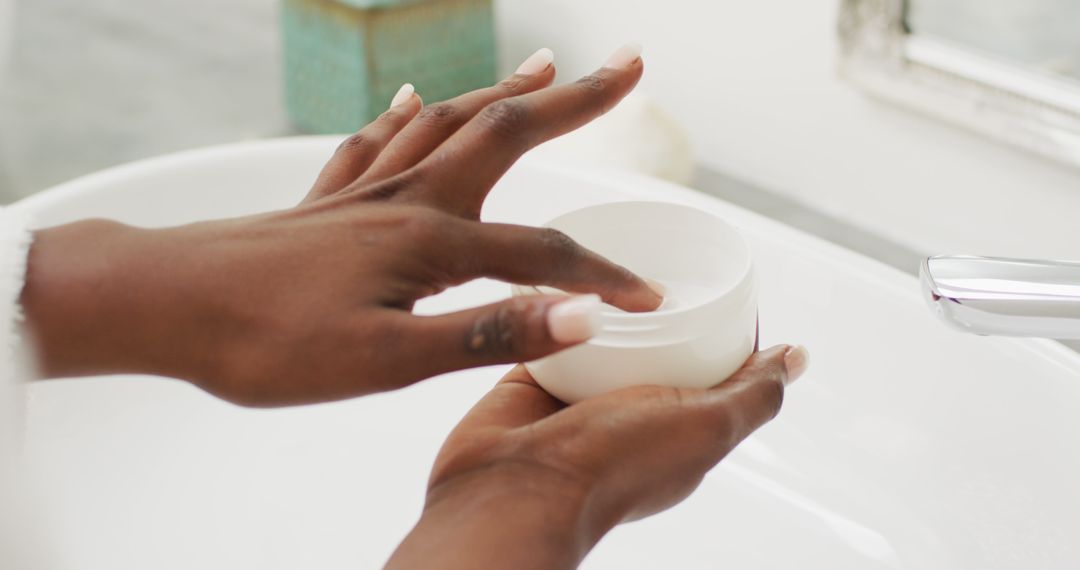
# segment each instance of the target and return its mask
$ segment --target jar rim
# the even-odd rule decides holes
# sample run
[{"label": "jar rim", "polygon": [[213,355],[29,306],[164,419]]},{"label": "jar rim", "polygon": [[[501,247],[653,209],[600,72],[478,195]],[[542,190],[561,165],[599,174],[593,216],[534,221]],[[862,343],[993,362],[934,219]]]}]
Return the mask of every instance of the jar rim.
[{"label": "jar rim", "polygon": [[[544,228],[557,228],[559,222],[572,218],[587,216],[598,210],[609,210],[615,208],[647,207],[654,211],[658,209],[678,210],[680,215],[690,215],[708,218],[708,223],[723,229],[731,241],[733,249],[739,251],[738,261],[742,264],[735,273],[735,277],[726,282],[723,287],[711,291],[708,297],[692,305],[670,309],[662,309],[640,313],[632,313],[605,306],[601,314],[603,325],[646,325],[662,326],[691,314],[705,310],[710,306],[720,304],[750,283],[751,288],[754,265],[749,244],[736,227],[717,215],[691,206],[672,202],[652,201],[620,201],[593,205],[563,213],[542,224]],[[542,295],[547,293],[537,285],[514,285],[514,294]]]}]

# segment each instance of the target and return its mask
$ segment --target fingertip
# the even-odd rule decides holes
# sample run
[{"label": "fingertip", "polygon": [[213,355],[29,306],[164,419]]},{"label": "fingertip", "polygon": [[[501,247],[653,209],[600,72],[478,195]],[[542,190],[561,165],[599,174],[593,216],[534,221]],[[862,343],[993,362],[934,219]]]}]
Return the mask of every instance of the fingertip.
[{"label": "fingertip", "polygon": [[395,101],[379,118],[380,121],[384,121],[391,125],[395,129],[395,133],[406,127],[409,123],[423,108],[423,99],[416,93],[412,93],[398,100],[396,98]]},{"label": "fingertip", "polygon": [[656,295],[662,299],[666,296],[667,292],[667,287],[661,283],[652,279],[644,278],[646,284]]},{"label": "fingertip", "polygon": [[652,302],[656,305],[649,310],[656,310],[662,307],[666,299],[667,293],[668,291],[665,285],[657,281],[646,278],[642,280],[647,286],[653,297]]},{"label": "fingertip", "polygon": [[790,385],[804,375],[809,365],[809,352],[804,346],[783,344],[759,352],[751,356],[744,368],[753,369],[760,369],[772,370],[771,375],[776,376],[786,386]]},{"label": "fingertip", "polygon": [[554,59],[554,52],[550,49],[545,47],[539,49],[522,62],[515,72],[515,75],[524,76],[534,76],[546,71],[553,63]]},{"label": "fingertip", "polygon": [[787,372],[785,380],[785,385],[790,385],[803,376],[808,368],[810,356],[808,350],[802,345],[789,346],[784,355],[785,368]]},{"label": "fingertip", "polygon": [[496,385],[507,383],[520,383],[535,384],[535,381],[531,375],[523,364],[517,364],[496,383]]},{"label": "fingertip", "polygon": [[786,354],[792,347],[793,345],[783,344],[764,349],[752,354],[747,360],[741,371],[759,371],[772,369],[775,373],[782,380],[782,376],[786,374],[786,364],[784,360]]},{"label": "fingertip", "polygon": [[751,356],[751,360],[757,360],[768,361],[775,360],[782,357],[786,352],[792,348],[792,345],[785,344],[781,344],[762,350]]},{"label": "fingertip", "polygon": [[415,86],[410,83],[406,83],[401,86],[392,99],[389,108],[393,109],[411,101],[415,93]]},{"label": "fingertip", "polygon": [[422,97],[415,92],[406,102],[402,104],[402,108],[409,114],[414,115],[418,113],[423,108],[424,104]]},{"label": "fingertip", "polygon": [[540,90],[551,85],[554,82],[557,70],[554,63],[547,64],[547,66],[532,73],[523,73],[517,72],[499,82],[497,86],[503,87],[509,90],[508,95],[522,95]]},{"label": "fingertip", "polygon": [[641,80],[644,74],[645,67],[643,58],[639,56],[635,59],[626,63],[621,67],[612,67],[608,65],[602,66],[595,74],[599,76],[609,78],[617,84],[624,85],[627,90],[633,90]]},{"label": "fingertip", "polygon": [[643,47],[640,43],[632,42],[623,45],[619,48],[608,58],[603,67],[607,69],[611,69],[618,70],[627,69],[641,62],[642,58]]},{"label": "fingertip", "polygon": [[660,283],[648,279],[636,278],[633,287],[633,292],[611,299],[610,304],[625,311],[633,313],[642,313],[656,311],[664,304],[666,288]]},{"label": "fingertip", "polygon": [[554,81],[557,75],[557,67],[555,63],[552,63],[544,70],[537,75],[538,81],[540,82],[540,86],[550,86]]},{"label": "fingertip", "polygon": [[560,302],[548,308],[547,319],[548,331],[552,339],[561,344],[578,344],[589,340],[599,333],[600,325],[600,316],[602,304],[600,296],[593,294],[574,297]]}]

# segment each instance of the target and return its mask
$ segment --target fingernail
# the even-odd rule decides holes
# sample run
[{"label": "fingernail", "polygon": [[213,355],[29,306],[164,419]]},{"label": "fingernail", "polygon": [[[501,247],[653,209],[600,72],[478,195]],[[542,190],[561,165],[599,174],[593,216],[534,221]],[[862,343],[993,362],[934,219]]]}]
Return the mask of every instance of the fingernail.
[{"label": "fingernail", "polygon": [[518,68],[515,73],[519,75],[534,75],[543,71],[553,63],[554,57],[553,51],[547,48],[541,48],[524,61]]},{"label": "fingernail", "polygon": [[547,320],[549,331],[553,339],[560,343],[566,344],[579,343],[588,340],[597,334],[600,328],[600,315],[602,303],[601,298],[597,295],[585,295],[576,297],[558,304],[550,309],[547,316]]},{"label": "fingernail", "polygon": [[389,108],[393,108],[406,102],[412,97],[415,92],[415,88],[413,84],[407,83],[401,87],[393,98]]},{"label": "fingernail", "polygon": [[647,284],[652,291],[662,298],[666,296],[667,288],[661,283],[651,279],[644,278],[645,283]]},{"label": "fingernail", "polygon": [[790,385],[800,378],[807,370],[809,363],[809,351],[803,346],[797,345],[788,348],[784,355],[785,365],[787,372],[787,378],[786,385]]},{"label": "fingernail", "polygon": [[622,69],[627,67],[634,62],[639,59],[642,53],[643,49],[642,45],[637,43],[630,43],[621,47],[612,54],[604,65],[605,68],[616,69]]}]

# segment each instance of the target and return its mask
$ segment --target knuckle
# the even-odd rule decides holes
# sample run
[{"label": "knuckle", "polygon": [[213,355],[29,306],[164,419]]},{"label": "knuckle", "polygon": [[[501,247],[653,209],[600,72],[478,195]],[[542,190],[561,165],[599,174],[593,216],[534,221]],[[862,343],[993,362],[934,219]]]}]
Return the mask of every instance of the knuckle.
[{"label": "knuckle", "polygon": [[516,99],[504,99],[491,104],[485,107],[481,114],[481,119],[488,129],[504,136],[513,137],[521,137],[529,126],[529,111],[526,104]]},{"label": "knuckle", "polygon": [[362,131],[351,135],[344,140],[339,146],[337,152],[348,153],[365,150],[371,143],[370,138]]},{"label": "knuckle", "polygon": [[598,116],[610,110],[616,99],[616,93],[607,89],[608,85],[609,79],[599,75],[589,75],[578,80],[576,84],[586,92],[586,97],[587,101],[584,106],[585,109],[591,112],[594,116]]},{"label": "knuckle", "polygon": [[518,92],[522,85],[527,81],[528,77],[524,76],[514,75],[502,80],[497,84],[497,88],[514,93]]},{"label": "knuckle", "polygon": [[427,106],[418,114],[417,120],[429,126],[444,126],[453,123],[459,113],[457,108],[451,103],[443,102]]},{"label": "knuckle", "polygon": [[395,124],[401,124],[411,119],[414,114],[403,109],[403,106],[396,106],[383,111],[375,121],[379,122]]},{"label": "knuckle", "polygon": [[497,309],[478,318],[469,334],[467,341],[469,351],[499,358],[509,358],[519,354],[524,348],[526,331],[525,325],[531,309],[530,304],[516,300],[501,304]]},{"label": "knuckle", "polygon": [[599,75],[593,74],[580,78],[576,83],[583,88],[590,91],[601,91],[607,86],[607,79]]},{"label": "knuckle", "polygon": [[[769,377],[761,379],[740,387],[738,393],[723,398],[713,411],[713,422],[720,436],[728,441],[729,446],[733,447],[759,427],[774,419],[780,412],[784,398],[784,387],[778,378]],[[727,382],[737,381],[733,379]]]},{"label": "knuckle", "polygon": [[663,403],[683,412],[691,406],[683,389],[676,388],[671,390],[663,390],[662,392],[658,392],[658,399],[662,399]]},{"label": "knuckle", "polygon": [[721,441],[727,442],[728,446],[734,446],[737,442],[738,435],[740,431],[739,427],[738,412],[729,402],[728,404],[712,408],[708,418],[708,425],[711,425],[713,432],[717,437]]},{"label": "knuckle", "polygon": [[394,123],[400,118],[401,114],[397,110],[391,109],[383,112],[376,118],[376,123]]},{"label": "knuckle", "polygon": [[559,230],[551,228],[546,228],[540,231],[539,238],[543,246],[553,252],[561,262],[568,264],[575,262],[582,256],[583,250],[575,240],[565,233]]},{"label": "knuckle", "polygon": [[780,381],[770,381],[764,383],[762,388],[763,392],[763,407],[768,420],[774,419],[780,412],[783,404],[785,392],[783,385]]}]

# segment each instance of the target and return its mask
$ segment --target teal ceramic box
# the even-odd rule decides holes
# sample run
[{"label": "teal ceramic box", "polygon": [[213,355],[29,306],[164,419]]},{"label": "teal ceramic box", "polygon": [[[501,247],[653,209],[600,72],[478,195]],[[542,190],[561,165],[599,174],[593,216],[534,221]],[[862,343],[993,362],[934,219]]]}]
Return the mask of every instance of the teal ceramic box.
[{"label": "teal ceramic box", "polygon": [[496,76],[493,0],[283,0],[282,15],[286,104],[290,118],[298,128],[311,133],[338,133],[354,131],[385,111],[394,94],[406,82],[413,83],[426,102],[444,100],[470,90],[492,84]]}]

